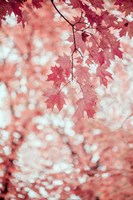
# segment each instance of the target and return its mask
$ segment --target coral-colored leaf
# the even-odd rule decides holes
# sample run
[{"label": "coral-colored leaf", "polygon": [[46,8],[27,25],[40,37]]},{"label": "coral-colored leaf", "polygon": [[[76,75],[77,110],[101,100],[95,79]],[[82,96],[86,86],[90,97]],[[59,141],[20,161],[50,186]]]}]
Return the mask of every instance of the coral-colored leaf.
[{"label": "coral-colored leaf", "polygon": [[56,66],[51,68],[52,74],[48,75],[47,81],[48,80],[49,81],[53,81],[55,86],[60,86],[64,81],[65,83],[65,77],[64,76],[62,67],[58,67]]},{"label": "coral-colored leaf", "polygon": [[68,79],[69,75],[70,77],[72,62],[71,64],[72,60],[71,62],[70,57],[65,54],[63,55],[65,56],[59,56],[59,57],[56,62],[59,63],[59,64],[62,68],[64,72],[64,73]]},{"label": "coral-colored leaf", "polygon": [[72,7],[75,8],[80,8],[81,4],[80,0],[70,0],[70,5],[74,6]]},{"label": "coral-colored leaf", "polygon": [[[84,41],[83,40],[82,35],[77,32],[75,34],[75,44],[73,42],[73,37],[72,35],[69,39],[70,42],[72,42],[72,51],[75,51],[77,49],[78,49],[84,53],[86,49],[86,45]],[[75,45],[76,43],[76,49],[75,49]]]},{"label": "coral-colored leaf", "polygon": [[103,51],[100,51],[98,54],[98,60],[101,66],[102,65],[103,65],[105,60],[104,56]]},{"label": "coral-colored leaf", "polygon": [[42,7],[41,2],[42,4],[43,0],[32,0],[33,7],[34,5],[37,9],[38,8]]},{"label": "coral-colored leaf", "polygon": [[103,8],[103,4],[104,4],[103,0],[90,0],[91,3],[94,7],[99,8]]},{"label": "coral-colored leaf", "polygon": [[75,71],[74,76],[78,81],[79,83],[88,82],[90,78],[90,75],[87,67],[77,66]]},{"label": "coral-colored leaf", "polygon": [[77,109],[75,113],[75,116],[79,119],[83,118],[86,111],[88,118],[89,116],[89,118],[94,116],[95,112],[95,108],[96,102],[90,101],[83,98],[82,98],[78,100],[77,103],[78,108]]},{"label": "coral-colored leaf", "polygon": [[126,20],[125,20],[119,24],[121,25],[120,28],[121,28],[120,33],[120,37],[127,35],[125,34],[128,33],[129,37],[132,37],[133,35],[133,21],[131,22],[130,22]]},{"label": "coral-colored leaf", "polygon": [[55,105],[56,105],[59,111],[62,109],[65,103],[65,94],[62,92],[58,92],[58,94],[51,94],[46,101],[47,107],[48,108],[52,108],[53,109]]},{"label": "coral-colored leaf", "polygon": [[116,0],[115,3],[115,4],[119,6],[119,9],[120,11],[125,13],[125,15],[128,15],[133,12],[133,1],[131,0]]},{"label": "coral-colored leaf", "polygon": [[96,74],[100,79],[101,84],[105,85],[107,88],[108,81],[107,77],[110,77],[108,78],[112,79],[112,74],[106,70],[106,66],[102,65],[103,66],[99,66],[98,65]]},{"label": "coral-colored leaf", "polygon": [[90,84],[88,80],[88,84],[87,82],[84,86],[81,86],[83,94],[83,98],[80,98],[77,102],[77,109],[75,113],[75,117],[76,115],[78,119],[80,119],[84,117],[85,112],[86,112],[88,117],[93,117],[95,113],[95,108],[97,100],[97,96],[95,91],[91,84]]}]

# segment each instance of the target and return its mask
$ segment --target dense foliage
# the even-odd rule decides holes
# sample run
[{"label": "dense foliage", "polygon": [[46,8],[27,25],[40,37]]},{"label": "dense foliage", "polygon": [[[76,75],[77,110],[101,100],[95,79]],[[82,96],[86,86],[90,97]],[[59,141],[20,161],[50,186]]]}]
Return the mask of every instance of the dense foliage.
[{"label": "dense foliage", "polygon": [[132,98],[133,88],[133,59],[133,42],[132,38],[133,32],[133,0],[114,0],[110,1],[96,0],[2,0],[0,3],[0,46],[1,50],[0,59],[0,169],[0,200],[19,200],[21,199],[32,200],[133,200],[133,120],[132,116],[133,110],[133,102]]},{"label": "dense foliage", "polygon": [[[108,70],[112,59],[115,59],[115,56],[122,58],[123,53],[120,47],[120,37],[128,34],[131,38],[133,34],[133,21],[127,19],[126,17],[133,13],[133,3],[131,0],[127,1],[123,0],[119,1],[115,1],[108,6],[103,0],[97,1],[76,0],[66,1],[61,1],[57,2],[53,0],[49,1],[55,10],[71,29],[70,37],[67,39],[70,43],[70,51],[66,54],[62,55],[57,61],[55,65],[51,67],[52,73],[49,75],[47,80],[53,82],[53,86],[52,90],[47,93],[48,98],[46,102],[48,108],[52,108],[56,105],[60,111],[66,102],[67,96],[63,93],[62,88],[71,83],[71,82],[75,82],[81,91],[79,96],[79,91],[75,90],[77,94],[77,109],[76,114],[79,119],[84,116],[85,111],[89,117],[93,117],[95,113],[95,109],[97,101],[97,96],[95,90],[95,86],[96,88],[98,83],[97,79],[101,81],[99,82],[107,87],[108,79],[112,79],[112,74]],[[16,0],[14,1],[11,0],[7,1],[1,1],[1,20],[4,19],[7,13],[10,14],[13,12],[17,17],[18,22],[22,21],[23,25],[26,19],[27,13],[26,7],[29,9],[33,9],[33,7],[39,8],[48,3],[42,0],[38,1],[34,0],[30,1],[20,1]],[[68,13],[70,12],[71,17],[66,17],[64,12],[65,8]],[[59,9],[58,10],[58,5],[63,6],[62,10]],[[70,11],[71,7],[73,11],[71,13]],[[117,31],[120,34],[116,34]]]}]

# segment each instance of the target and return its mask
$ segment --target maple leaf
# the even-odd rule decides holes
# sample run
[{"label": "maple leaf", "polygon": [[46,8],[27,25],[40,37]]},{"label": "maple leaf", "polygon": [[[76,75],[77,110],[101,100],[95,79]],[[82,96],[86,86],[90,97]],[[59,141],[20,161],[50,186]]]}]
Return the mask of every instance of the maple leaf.
[{"label": "maple leaf", "polygon": [[[69,37],[69,41],[72,42],[72,47],[71,45],[72,52],[73,52],[80,49],[83,53],[84,53],[86,49],[86,45],[84,41],[83,40],[82,35],[77,32],[75,32],[75,45],[73,42],[73,35]],[[75,50],[75,46],[76,44],[76,48]]]},{"label": "maple leaf", "polygon": [[124,2],[126,1],[124,0],[116,0],[115,3],[116,5],[120,5]]},{"label": "maple leaf", "polygon": [[41,2],[42,4],[43,0],[32,0],[33,7],[34,6],[37,8],[41,8],[42,7]]},{"label": "maple leaf", "polygon": [[82,34],[82,39],[85,43],[87,41],[87,37],[90,36],[84,31]]},{"label": "maple leaf", "polygon": [[22,17],[22,13],[20,9],[21,3],[16,1],[12,2],[9,2],[10,6],[11,6],[12,10],[16,16]]},{"label": "maple leaf", "polygon": [[120,11],[125,13],[126,16],[133,12],[133,1],[131,0],[116,0],[115,3],[115,5],[119,5],[119,9]]},{"label": "maple leaf", "polygon": [[84,113],[86,112],[88,117],[90,118],[90,117],[92,118],[93,117],[95,113],[95,109],[97,100],[97,96],[95,91],[92,85],[91,86],[91,81],[90,83],[88,79],[88,82],[83,86],[81,86],[81,89],[83,94],[83,98],[80,98],[76,103],[78,108],[77,109],[74,115],[75,117],[76,115],[78,119],[80,119],[84,117]]},{"label": "maple leaf", "polygon": [[[116,26],[117,18],[117,17],[111,14],[107,11],[102,11],[101,16],[101,18],[102,22],[101,20],[102,27],[100,27],[102,29],[108,30],[110,27],[115,27]],[[99,28],[99,27],[96,28],[100,29]]]},{"label": "maple leaf", "polygon": [[63,55],[65,56],[59,56],[57,60],[56,59],[57,64],[58,62],[59,64],[62,68],[64,72],[64,73],[68,79],[69,75],[70,76],[71,71],[71,67],[72,63],[71,64],[72,60],[71,62],[70,57],[65,54]]},{"label": "maple leaf", "polygon": [[84,23],[84,19],[82,15],[83,15],[83,12],[82,12],[80,17],[73,17],[73,21],[74,27],[78,30],[84,30],[86,28],[86,24]]},{"label": "maple leaf", "polygon": [[95,23],[97,23],[97,20],[99,17],[96,13],[89,8],[88,5],[83,5],[82,3],[82,9],[84,10],[85,14],[85,15],[87,18],[90,24],[93,25]]},{"label": "maple leaf", "polygon": [[130,21],[124,19],[122,23],[121,21],[119,24],[119,28],[121,28],[120,33],[120,37],[127,35],[126,34],[127,32],[130,38],[133,36],[133,20],[132,22],[128,22]]},{"label": "maple leaf", "polygon": [[103,8],[103,4],[104,4],[103,0],[90,0],[91,4],[96,8]]},{"label": "maple leaf", "polygon": [[4,20],[5,20],[5,17],[8,11],[10,14],[12,11],[11,7],[10,6],[7,2],[1,1],[0,2],[0,24],[1,26],[1,21]]},{"label": "maple leaf", "polygon": [[65,83],[65,78],[63,72],[63,70],[61,66],[60,67],[54,66],[56,67],[51,67],[52,74],[48,75],[47,81],[53,81],[55,86],[60,86],[64,81]]},{"label": "maple leaf", "polygon": [[104,56],[103,51],[100,51],[98,54],[98,60],[101,66],[102,65],[103,65],[105,61],[105,57]]},{"label": "maple leaf", "polygon": [[101,84],[105,85],[107,88],[108,81],[107,77],[110,77],[108,78],[112,79],[112,74],[105,69],[108,68],[104,65],[100,66],[99,67],[98,65],[96,74],[100,79]]},{"label": "maple leaf", "polygon": [[123,53],[120,49],[120,42],[119,41],[115,39],[116,40],[110,40],[113,42],[110,42],[111,50],[113,54],[114,55],[119,56],[117,57],[122,58],[122,53]]},{"label": "maple leaf", "polygon": [[59,111],[63,108],[63,106],[65,103],[65,97],[66,97],[64,93],[60,91],[61,92],[59,92],[56,94],[51,94],[45,102],[46,102],[47,106],[47,108],[52,108],[52,111],[55,105],[56,105]]},{"label": "maple leaf", "polygon": [[115,55],[119,57],[120,58],[122,58],[122,51],[120,49],[120,41],[114,36],[116,35],[114,35],[107,30],[103,30],[100,34],[101,34],[101,38],[105,37],[103,38],[105,39],[100,41],[102,42],[100,44],[104,51],[105,47],[107,50],[107,48],[109,49],[108,54],[110,54],[109,57],[109,59],[111,59],[115,57]]},{"label": "maple leaf", "polygon": [[79,83],[88,82],[90,78],[90,75],[87,67],[77,66],[75,67],[76,69],[74,73],[74,77],[77,78],[77,79]]},{"label": "maple leaf", "polygon": [[88,40],[89,40],[89,44],[90,44],[92,45],[88,47],[88,49],[91,59],[93,59],[93,60],[96,64],[98,61],[98,57],[99,45],[97,40],[98,39],[94,37],[96,36],[91,35]]},{"label": "maple leaf", "polygon": [[84,117],[84,113],[86,112],[89,119],[90,117],[92,118],[94,116],[95,112],[96,101],[89,101],[83,98],[82,98],[78,100],[76,104],[77,104],[78,107],[74,115],[75,116],[79,119],[83,118]]},{"label": "maple leaf", "polygon": [[73,8],[80,8],[81,7],[81,3],[80,0],[70,0],[70,6],[71,4]]},{"label": "maple leaf", "polygon": [[4,19],[4,20],[7,18],[5,18],[7,14],[9,15],[13,12],[17,18],[22,19],[22,13],[20,8],[22,4],[21,2],[14,0],[16,1],[8,1],[10,2],[6,1],[8,2],[4,1],[0,1],[0,23],[1,25],[1,20]]}]

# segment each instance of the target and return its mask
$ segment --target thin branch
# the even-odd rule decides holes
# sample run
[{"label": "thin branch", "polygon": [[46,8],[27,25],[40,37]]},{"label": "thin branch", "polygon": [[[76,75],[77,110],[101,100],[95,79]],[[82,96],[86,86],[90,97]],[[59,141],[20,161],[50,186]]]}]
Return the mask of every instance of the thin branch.
[{"label": "thin branch", "polygon": [[62,14],[56,6],[54,2],[54,0],[51,0],[51,2],[53,6],[60,16],[71,26],[73,26],[73,24]]},{"label": "thin branch", "polygon": [[76,24],[81,23],[83,23],[81,21],[83,13],[82,11],[81,14],[79,21],[78,21],[75,23],[74,24],[69,21],[59,10],[56,6],[54,2],[54,0],[51,0],[51,2],[53,6],[60,16],[71,26],[72,30],[73,39],[74,47],[73,51],[71,55],[72,63],[71,70],[72,68],[72,80],[73,82],[73,77],[74,77],[73,73],[74,69],[74,53],[77,51],[83,59],[83,56],[79,49],[77,48],[76,44],[76,40],[75,31],[77,31],[75,27]]}]

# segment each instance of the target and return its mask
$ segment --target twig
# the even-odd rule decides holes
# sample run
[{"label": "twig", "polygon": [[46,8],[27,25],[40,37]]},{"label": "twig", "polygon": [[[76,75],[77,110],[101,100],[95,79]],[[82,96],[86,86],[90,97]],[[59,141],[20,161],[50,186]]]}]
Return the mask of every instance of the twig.
[{"label": "twig", "polygon": [[72,29],[73,41],[74,45],[74,49],[71,55],[72,61],[72,67],[71,65],[72,73],[72,80],[73,82],[73,77],[74,77],[73,73],[74,69],[74,53],[77,51],[80,55],[83,59],[83,56],[81,52],[79,50],[76,45],[76,40],[75,31],[77,31],[75,27],[76,24],[81,23],[81,19],[82,19],[83,12],[81,12],[81,15],[79,21],[75,23],[74,24],[69,21],[59,10],[56,6],[54,2],[54,0],[51,0],[51,2],[53,6],[60,16],[70,25]]}]

